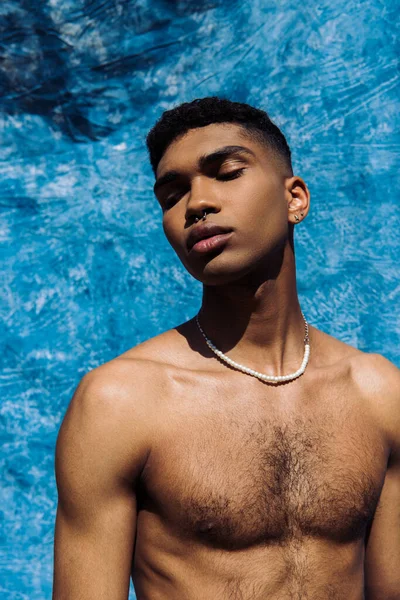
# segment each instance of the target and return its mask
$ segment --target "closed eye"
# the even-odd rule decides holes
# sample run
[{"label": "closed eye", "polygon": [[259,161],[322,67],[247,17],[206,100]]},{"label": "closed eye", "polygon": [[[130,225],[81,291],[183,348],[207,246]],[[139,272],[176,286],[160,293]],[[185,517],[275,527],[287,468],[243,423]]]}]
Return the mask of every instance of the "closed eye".
[{"label": "closed eye", "polygon": [[217,177],[218,180],[226,181],[235,179],[240,176],[245,169],[244,167],[239,169],[225,173],[219,174]]},{"label": "closed eye", "polygon": [[171,207],[172,204],[180,199],[184,192],[177,192],[177,193],[170,195],[163,201],[163,205],[167,208]]},{"label": "closed eye", "polygon": [[[227,172],[216,175],[216,179],[220,181],[228,181],[233,180],[241,176],[241,175],[246,168],[242,166],[242,168]],[[162,204],[163,204],[165,209],[171,208],[171,206],[181,198],[186,192],[183,190],[179,190],[174,193],[166,197]]]}]

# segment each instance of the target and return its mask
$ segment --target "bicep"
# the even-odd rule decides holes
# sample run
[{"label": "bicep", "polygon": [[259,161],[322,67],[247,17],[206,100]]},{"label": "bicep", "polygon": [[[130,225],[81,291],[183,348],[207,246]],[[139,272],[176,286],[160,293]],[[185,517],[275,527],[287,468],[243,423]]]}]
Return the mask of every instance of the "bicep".
[{"label": "bicep", "polygon": [[400,600],[400,464],[388,469],[377,509],[371,527],[365,554],[365,600]]},{"label": "bicep", "polygon": [[128,599],[130,572],[133,555],[136,521],[136,503],[134,481],[140,466],[141,452],[140,443],[135,444],[133,428],[117,403],[117,398],[104,394],[96,384],[88,385],[84,384],[79,387],[68,409],[57,438],[55,461],[58,498],[54,540],[54,567],[53,600],[124,600]]},{"label": "bicep", "polygon": [[57,510],[54,543],[54,575],[53,600],[110,600],[126,600],[128,595],[135,527],[135,503],[133,498],[116,497],[100,504],[90,510],[86,508],[84,520],[72,520],[59,503]]}]

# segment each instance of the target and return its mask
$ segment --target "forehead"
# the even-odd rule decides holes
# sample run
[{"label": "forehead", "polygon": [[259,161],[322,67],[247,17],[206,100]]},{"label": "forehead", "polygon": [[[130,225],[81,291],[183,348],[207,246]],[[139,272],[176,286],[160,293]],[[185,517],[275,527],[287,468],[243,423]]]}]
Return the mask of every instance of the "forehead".
[{"label": "forehead", "polygon": [[178,170],[187,168],[197,163],[198,157],[210,153],[223,146],[240,145],[247,147],[260,157],[264,154],[268,153],[268,149],[263,145],[252,139],[245,129],[236,124],[224,123],[218,123],[199,128],[191,129],[186,133],[172,142],[168,147],[161,159],[157,168],[157,177],[169,170]]}]

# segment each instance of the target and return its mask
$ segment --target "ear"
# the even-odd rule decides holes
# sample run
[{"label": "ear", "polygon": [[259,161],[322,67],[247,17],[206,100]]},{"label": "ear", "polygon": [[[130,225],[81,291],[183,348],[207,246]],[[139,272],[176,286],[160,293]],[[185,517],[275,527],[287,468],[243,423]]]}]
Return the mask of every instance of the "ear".
[{"label": "ear", "polygon": [[286,187],[286,194],[288,206],[288,221],[293,224],[296,224],[304,220],[309,211],[310,203],[310,193],[304,180],[294,175],[293,177],[286,179],[285,185]]}]

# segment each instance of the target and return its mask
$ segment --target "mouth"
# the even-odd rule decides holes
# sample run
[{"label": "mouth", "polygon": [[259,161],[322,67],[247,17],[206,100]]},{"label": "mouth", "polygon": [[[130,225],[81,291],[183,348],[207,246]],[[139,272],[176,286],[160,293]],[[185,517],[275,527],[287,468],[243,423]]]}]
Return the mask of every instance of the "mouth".
[{"label": "mouth", "polygon": [[223,246],[229,238],[233,232],[228,232],[217,234],[200,240],[193,245],[189,253],[206,253],[219,248],[223,247]]},{"label": "mouth", "polygon": [[220,240],[225,239],[227,235],[232,233],[232,230],[212,223],[204,223],[192,229],[187,240],[187,248],[190,253],[194,249],[198,250],[204,248],[206,248]]}]

